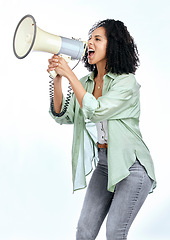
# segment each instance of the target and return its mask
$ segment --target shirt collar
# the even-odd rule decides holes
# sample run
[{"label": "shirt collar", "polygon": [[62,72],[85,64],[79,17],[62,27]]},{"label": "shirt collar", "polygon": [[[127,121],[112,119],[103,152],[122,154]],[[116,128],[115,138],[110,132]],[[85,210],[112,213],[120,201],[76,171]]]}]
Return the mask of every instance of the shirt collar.
[{"label": "shirt collar", "polygon": [[[112,79],[115,79],[117,76],[118,75],[110,72],[109,72],[105,74],[104,77],[105,78],[107,76]],[[91,72],[88,76],[86,80],[86,81],[90,80],[93,81],[94,79],[94,72]]]},{"label": "shirt collar", "polygon": [[93,81],[94,79],[94,72],[91,72],[88,76],[86,80],[86,81],[90,80]]}]

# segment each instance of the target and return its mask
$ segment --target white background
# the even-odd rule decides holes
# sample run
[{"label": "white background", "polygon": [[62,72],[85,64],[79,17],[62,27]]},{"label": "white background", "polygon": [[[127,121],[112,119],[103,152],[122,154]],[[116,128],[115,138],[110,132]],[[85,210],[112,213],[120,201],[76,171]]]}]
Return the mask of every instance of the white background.
[{"label": "white background", "polygon": [[[134,38],[139,50],[141,65],[136,74],[137,81],[141,84],[141,121],[140,125],[144,140],[150,149],[155,165],[158,187],[148,198],[136,219],[129,233],[129,240],[170,240],[170,224],[169,217],[170,211],[169,166],[170,105],[170,93],[169,62],[170,49],[169,45],[170,39],[170,7],[169,0],[156,1],[152,0],[122,0],[118,1],[112,0],[88,0],[84,1],[72,0],[59,1],[55,0],[0,0],[0,7],[0,125],[0,240],[74,240],[77,222],[83,201],[85,190],[78,191],[72,194],[71,170],[71,156],[72,126],[58,126],[48,113],[49,105],[49,97],[48,93],[49,77],[46,71],[48,63],[49,53],[32,52],[24,60],[19,60],[14,56],[12,46],[14,31],[20,19],[27,14],[33,15],[39,27],[48,32],[66,37],[73,37],[87,40],[87,33],[89,29],[96,21],[111,18],[123,21]],[[87,73],[81,63],[74,71],[79,78]],[[105,223],[104,223],[97,240],[105,240]],[[67,86],[67,79],[64,84]]]}]

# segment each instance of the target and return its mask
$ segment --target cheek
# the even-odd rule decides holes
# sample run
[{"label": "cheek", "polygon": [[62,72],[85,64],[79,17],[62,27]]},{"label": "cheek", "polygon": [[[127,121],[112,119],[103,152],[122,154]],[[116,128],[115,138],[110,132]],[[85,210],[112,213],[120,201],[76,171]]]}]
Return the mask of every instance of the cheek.
[{"label": "cheek", "polygon": [[101,47],[101,50],[104,51],[102,52],[106,54],[107,45],[105,44],[104,43]]},{"label": "cheek", "polygon": [[102,49],[101,48],[102,52],[102,56],[105,57],[106,57],[106,47],[104,45]]}]

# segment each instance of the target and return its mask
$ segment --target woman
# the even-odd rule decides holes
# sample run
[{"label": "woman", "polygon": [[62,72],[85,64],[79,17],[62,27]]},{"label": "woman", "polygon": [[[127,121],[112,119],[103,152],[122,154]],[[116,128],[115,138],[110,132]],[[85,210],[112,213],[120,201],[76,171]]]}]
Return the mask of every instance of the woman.
[{"label": "woman", "polygon": [[[139,64],[138,51],[133,39],[122,22],[108,19],[95,24],[89,32],[89,37],[87,50],[83,59],[86,67],[92,72],[79,81],[75,75],[62,57],[58,56],[53,56],[49,61],[48,72],[54,70],[58,74],[54,81],[54,97],[51,104],[50,115],[60,124],[74,123],[74,131],[72,153],[73,186],[74,190],[80,189],[86,187],[86,183],[85,176],[91,172],[92,168],[92,159],[97,166],[94,171],[88,186],[83,206],[78,224],[76,240],[91,240],[95,239],[106,216],[108,213],[106,228],[107,240],[127,239],[127,235],[130,227],[134,219],[145,200],[149,192],[151,192],[156,185],[153,163],[148,149],[143,141],[139,128],[139,116],[140,112],[139,97],[139,92],[140,86],[136,81],[134,74]],[[61,117],[56,117],[54,113],[58,113],[62,110],[65,101],[62,94],[61,83],[62,76],[66,77],[72,86],[73,94],[70,104],[66,113]]]}]

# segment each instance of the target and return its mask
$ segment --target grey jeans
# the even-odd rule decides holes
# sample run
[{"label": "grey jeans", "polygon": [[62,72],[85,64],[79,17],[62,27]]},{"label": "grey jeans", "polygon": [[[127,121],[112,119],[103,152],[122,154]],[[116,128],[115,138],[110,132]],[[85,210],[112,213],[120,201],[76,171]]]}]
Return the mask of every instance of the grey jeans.
[{"label": "grey jeans", "polygon": [[107,189],[108,174],[107,159],[107,149],[99,149],[99,163],[94,171],[88,186],[83,206],[80,217],[78,223],[76,236],[76,240],[94,240],[97,236],[101,226],[107,214],[106,231],[106,236],[107,240],[126,240],[129,229],[132,223],[145,200],[151,188],[153,182],[148,176],[144,168],[137,159],[130,169],[130,175],[126,178],[119,182],[116,186],[114,193],[109,192]]}]

